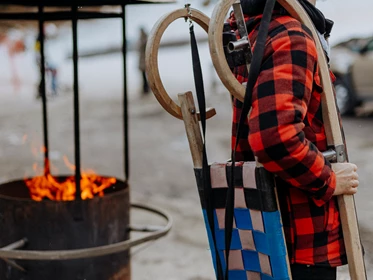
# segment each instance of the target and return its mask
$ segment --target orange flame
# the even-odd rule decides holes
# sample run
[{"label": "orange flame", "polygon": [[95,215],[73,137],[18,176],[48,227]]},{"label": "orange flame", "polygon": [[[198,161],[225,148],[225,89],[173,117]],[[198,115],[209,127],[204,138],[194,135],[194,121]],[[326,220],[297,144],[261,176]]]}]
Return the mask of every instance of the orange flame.
[{"label": "orange flame", "polygon": [[[56,201],[70,201],[75,200],[76,190],[75,177],[71,176],[62,181],[59,180],[50,174],[49,162],[48,161],[43,169],[36,163],[33,164],[33,170],[39,174],[43,171],[44,175],[31,178],[25,178],[25,182],[30,192],[31,197],[33,200],[40,201],[45,198]],[[81,193],[81,200],[91,199],[97,196],[104,196],[104,190],[116,183],[116,178],[110,178],[99,176],[91,170],[83,171],[82,170],[80,183]],[[65,155],[63,159],[67,167],[72,170],[76,169],[74,165],[69,162]],[[39,151],[44,152],[44,148]]]}]

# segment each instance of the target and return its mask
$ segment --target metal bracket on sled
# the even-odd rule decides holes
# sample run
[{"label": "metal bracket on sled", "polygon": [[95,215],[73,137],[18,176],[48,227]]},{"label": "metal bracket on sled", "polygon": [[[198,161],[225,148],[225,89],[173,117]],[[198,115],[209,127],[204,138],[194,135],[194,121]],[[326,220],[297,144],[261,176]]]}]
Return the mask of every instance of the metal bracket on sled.
[{"label": "metal bracket on sled", "polygon": [[228,49],[230,52],[242,50],[245,52],[246,59],[246,63],[249,64],[251,63],[252,55],[251,45],[249,39],[245,21],[244,16],[241,5],[240,0],[237,0],[232,6],[236,20],[237,26],[241,39],[240,39],[235,42],[230,42],[228,46]]},{"label": "metal bracket on sled", "polygon": [[241,38],[237,40],[234,32],[226,30],[224,31],[223,40],[227,51],[226,54],[227,60],[230,68],[241,65],[247,65],[248,69],[252,59],[252,51],[250,42],[242,9],[241,5],[240,0],[238,0],[232,5],[233,7],[234,13],[239,34]]},{"label": "metal bracket on sled", "polygon": [[345,146],[343,145],[338,145],[340,146],[336,146],[335,149],[330,149],[324,152],[323,153],[324,156],[328,161],[333,162],[345,162],[346,160]]}]

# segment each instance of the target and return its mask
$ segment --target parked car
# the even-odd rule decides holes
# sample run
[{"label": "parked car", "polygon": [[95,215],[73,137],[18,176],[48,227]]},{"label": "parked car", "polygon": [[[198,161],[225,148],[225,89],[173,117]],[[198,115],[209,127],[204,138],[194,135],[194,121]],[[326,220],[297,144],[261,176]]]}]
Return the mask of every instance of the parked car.
[{"label": "parked car", "polygon": [[373,37],[369,37],[367,38],[354,38],[336,45],[332,48],[331,53],[330,66],[337,79],[335,84],[337,104],[342,115],[353,114],[355,107],[361,105],[364,101],[373,100]]}]

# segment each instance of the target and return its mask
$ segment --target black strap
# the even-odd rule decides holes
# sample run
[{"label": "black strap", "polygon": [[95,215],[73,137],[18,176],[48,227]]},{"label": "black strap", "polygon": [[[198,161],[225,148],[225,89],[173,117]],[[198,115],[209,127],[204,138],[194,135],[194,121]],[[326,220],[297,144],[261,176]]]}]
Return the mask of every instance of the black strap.
[{"label": "black strap", "polygon": [[204,88],[202,70],[200,62],[197,44],[194,32],[194,27],[192,23],[190,26],[191,49],[192,55],[193,69],[195,85],[199,108],[202,127],[203,141],[203,163],[202,170],[203,178],[202,182],[205,195],[205,202],[208,221],[215,249],[216,261],[216,274],[218,280],[224,280],[223,272],[221,262],[216,244],[216,240],[214,222],[214,212],[212,200],[212,191],[208,172],[209,172],[207,156],[206,151],[206,140],[205,136],[206,132],[206,108]]},{"label": "black strap", "polygon": [[228,279],[229,256],[232,237],[234,210],[234,171],[236,159],[236,151],[242,131],[242,127],[247,117],[251,107],[252,99],[252,92],[259,75],[263,57],[271,19],[276,0],[267,0],[264,10],[257,38],[249,73],[248,74],[248,80],[242,109],[239,122],[236,133],[236,142],[232,154],[231,176],[227,196],[225,219],[225,249],[227,268],[225,275],[226,279]]}]

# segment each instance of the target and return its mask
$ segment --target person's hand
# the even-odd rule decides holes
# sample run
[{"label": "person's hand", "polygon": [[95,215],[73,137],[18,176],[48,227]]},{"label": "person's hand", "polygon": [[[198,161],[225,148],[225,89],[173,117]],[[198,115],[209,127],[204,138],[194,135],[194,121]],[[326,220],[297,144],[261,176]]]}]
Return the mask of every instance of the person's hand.
[{"label": "person's hand", "polygon": [[355,164],[349,163],[333,163],[332,168],[336,175],[336,187],[335,191],[333,195],[337,196],[338,195],[352,195],[357,193],[357,188],[359,184],[357,171],[357,167]]}]

